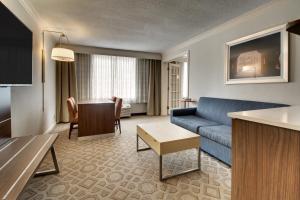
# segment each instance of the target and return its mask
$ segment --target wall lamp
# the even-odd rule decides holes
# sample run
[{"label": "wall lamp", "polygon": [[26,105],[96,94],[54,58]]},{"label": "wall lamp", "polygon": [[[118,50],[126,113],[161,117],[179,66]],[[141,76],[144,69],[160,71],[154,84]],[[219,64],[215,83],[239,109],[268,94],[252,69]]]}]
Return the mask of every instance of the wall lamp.
[{"label": "wall lamp", "polygon": [[63,39],[66,39],[67,43],[69,43],[69,40],[67,36],[62,32],[47,30],[43,30],[42,33],[42,76],[42,81],[43,89],[42,93],[43,103],[42,107],[43,113],[45,109],[44,104],[44,92],[45,74],[45,33],[52,33],[59,34],[59,41],[58,46],[53,48],[52,51],[51,55],[51,59],[58,61],[65,62],[74,62],[74,51],[66,48],[61,47],[61,43]]},{"label": "wall lamp", "polygon": [[69,43],[69,39],[68,38],[64,33],[61,33],[59,39],[59,46],[52,49],[51,59],[52,58],[54,60],[66,62],[74,62],[74,51],[66,48],[62,48],[61,46],[61,42],[64,37],[67,41],[67,43]]}]

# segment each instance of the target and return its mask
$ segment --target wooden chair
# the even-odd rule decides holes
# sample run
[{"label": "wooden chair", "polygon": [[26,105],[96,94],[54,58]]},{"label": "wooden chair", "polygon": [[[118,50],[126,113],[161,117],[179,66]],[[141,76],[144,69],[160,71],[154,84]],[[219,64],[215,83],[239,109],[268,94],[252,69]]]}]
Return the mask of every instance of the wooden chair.
[{"label": "wooden chair", "polygon": [[78,111],[78,108],[75,100],[74,97],[70,97],[71,100],[75,106],[75,110],[77,114]]},{"label": "wooden chair", "polygon": [[115,125],[117,129],[119,129],[121,135],[121,129],[120,118],[122,106],[122,98],[117,98],[115,104]]},{"label": "wooden chair", "polygon": [[112,96],[111,100],[115,103],[116,103],[117,97],[116,96]]},{"label": "wooden chair", "polygon": [[70,140],[72,129],[73,131],[74,125],[78,125],[78,111],[75,100],[73,97],[71,97],[67,99],[67,103],[69,115],[70,128],[69,133],[69,138]]}]

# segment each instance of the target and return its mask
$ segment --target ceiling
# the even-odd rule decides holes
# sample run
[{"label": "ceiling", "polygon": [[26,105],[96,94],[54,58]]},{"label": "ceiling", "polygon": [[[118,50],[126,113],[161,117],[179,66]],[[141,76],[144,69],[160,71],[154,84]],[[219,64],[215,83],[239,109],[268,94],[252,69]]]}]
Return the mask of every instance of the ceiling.
[{"label": "ceiling", "polygon": [[91,46],[122,49],[152,52],[161,52],[200,33],[212,28],[272,0],[23,0],[33,9],[48,26],[47,28],[65,31],[69,37],[70,43]]}]

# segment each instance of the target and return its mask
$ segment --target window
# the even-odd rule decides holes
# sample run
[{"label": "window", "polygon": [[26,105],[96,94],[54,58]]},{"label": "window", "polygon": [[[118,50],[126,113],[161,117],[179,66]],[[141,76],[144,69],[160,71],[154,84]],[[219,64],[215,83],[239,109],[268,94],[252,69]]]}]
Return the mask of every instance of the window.
[{"label": "window", "polygon": [[92,55],[91,60],[91,69],[92,91],[92,99],[105,99],[110,98],[113,96],[121,97],[124,101],[129,102],[135,101],[136,97],[136,58],[126,57],[113,56],[99,55]]},{"label": "window", "polygon": [[187,98],[188,96],[188,63],[186,62],[183,63],[182,72],[182,96],[183,98]]}]

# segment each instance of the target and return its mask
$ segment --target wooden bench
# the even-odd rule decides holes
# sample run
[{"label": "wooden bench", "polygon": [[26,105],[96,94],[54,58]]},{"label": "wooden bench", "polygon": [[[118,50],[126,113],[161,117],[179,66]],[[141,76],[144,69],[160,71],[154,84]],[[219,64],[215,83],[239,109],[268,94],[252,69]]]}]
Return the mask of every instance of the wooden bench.
[{"label": "wooden bench", "polygon": [[[45,135],[28,136],[10,139],[10,141],[3,145],[0,149],[0,199],[16,199],[22,191],[31,177],[36,176],[42,176],[46,175],[59,173],[59,170],[53,145],[57,138],[59,134],[43,134]],[[52,158],[54,163],[54,169],[49,170],[40,172],[35,172],[49,150],[51,151]]]}]

